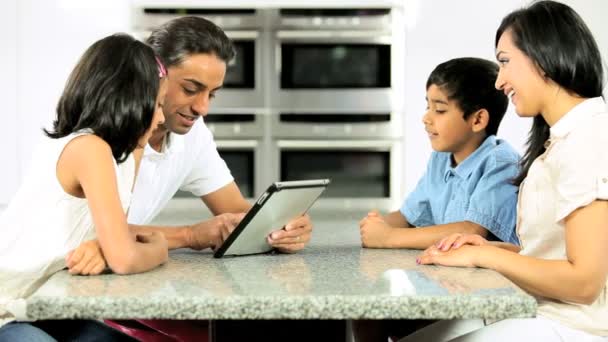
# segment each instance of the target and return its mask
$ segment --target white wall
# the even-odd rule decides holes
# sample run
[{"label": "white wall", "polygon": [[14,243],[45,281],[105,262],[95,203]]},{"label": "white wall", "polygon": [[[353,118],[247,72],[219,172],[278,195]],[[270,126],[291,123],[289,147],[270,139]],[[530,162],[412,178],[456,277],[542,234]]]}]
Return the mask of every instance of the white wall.
[{"label": "white wall", "polygon": [[[32,151],[43,127],[49,127],[52,120],[55,106],[68,74],[84,50],[97,39],[110,33],[130,30],[130,0],[4,0],[0,18],[0,34],[3,44],[0,54],[0,62],[3,70],[0,85],[0,101],[3,111],[1,115],[4,126],[0,139],[4,152],[0,158],[0,207],[7,203],[21,180],[21,174],[29,162]],[[484,0],[404,0],[409,25],[406,32],[405,99],[406,106],[405,131],[404,194],[412,189],[423,172],[431,149],[420,122],[425,106],[425,84],[427,76],[436,65],[451,58],[463,56],[475,56],[493,59],[493,46],[494,32],[505,14],[527,2],[523,0],[488,1]],[[603,18],[608,11],[608,0],[565,0],[581,14],[593,31],[604,56],[608,59],[608,30]],[[530,123],[517,118],[511,110],[504,119],[499,134],[521,150]]]},{"label": "white wall", "polygon": [[96,40],[110,33],[130,30],[130,1],[118,0],[80,1],[72,0],[3,0],[3,9],[0,13],[0,37],[3,43],[0,55],[0,64],[2,68],[2,82],[0,82],[0,103],[2,103],[2,114],[3,131],[0,135],[0,145],[4,149],[0,162],[0,208],[8,203],[21,180],[22,172],[26,169],[37,140],[41,137],[41,127],[50,127],[54,114],[54,109],[69,73],[84,50]]},{"label": "white wall", "polygon": [[41,135],[41,127],[50,127],[54,116],[54,110],[68,75],[85,49],[99,38],[114,32],[129,30],[129,2],[122,0],[85,1],[71,0],[18,0],[18,59],[17,102],[19,115],[18,126],[18,149],[21,170],[25,170],[29,162],[32,151]]},{"label": "white wall", "polygon": [[[427,77],[437,64],[456,57],[473,56],[494,60],[494,35],[503,17],[511,11],[528,3],[524,0],[505,0],[501,1],[471,0],[456,1],[446,0],[405,0],[408,23],[406,34],[405,98],[406,108],[404,148],[405,152],[405,184],[404,195],[412,190],[425,170],[426,162],[432,150],[422,125],[421,119],[425,109],[425,86]],[[574,8],[589,25],[597,40],[605,60],[608,58],[608,32],[605,17],[608,12],[608,0],[570,0],[565,2]],[[510,106],[497,135],[508,141],[522,153],[531,120],[518,118]]]},{"label": "white wall", "polygon": [[16,83],[17,85],[17,0],[3,0],[3,9],[0,13],[0,41],[2,41],[2,47],[0,50],[0,64],[3,70],[0,85],[0,102],[2,105],[1,121],[3,125],[2,133],[0,133],[0,145],[3,149],[3,153],[0,156],[0,208],[8,201],[17,188],[17,182],[19,171],[17,148],[17,94]]}]

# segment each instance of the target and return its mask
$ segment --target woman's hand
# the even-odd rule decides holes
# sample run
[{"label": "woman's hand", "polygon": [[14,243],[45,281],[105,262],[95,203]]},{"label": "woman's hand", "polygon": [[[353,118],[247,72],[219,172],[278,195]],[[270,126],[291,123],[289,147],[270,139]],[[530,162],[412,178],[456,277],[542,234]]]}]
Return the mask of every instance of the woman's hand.
[{"label": "woman's hand", "polygon": [[66,256],[66,265],[70,274],[75,275],[97,275],[101,273],[106,269],[107,265],[99,244],[97,240],[90,240],[83,243],[75,249],[69,252]]},{"label": "woman's hand", "polygon": [[457,249],[464,245],[482,246],[490,243],[483,237],[479,235],[475,234],[466,234],[456,233],[448,236],[442,239],[435,244],[438,250],[445,252],[451,249]]},{"label": "woman's hand", "polygon": [[453,248],[444,252],[435,245],[432,245],[423,252],[416,260],[417,263],[423,265],[432,264],[445,266],[468,267],[477,267],[477,258],[482,247],[469,245],[463,245],[456,249]]}]

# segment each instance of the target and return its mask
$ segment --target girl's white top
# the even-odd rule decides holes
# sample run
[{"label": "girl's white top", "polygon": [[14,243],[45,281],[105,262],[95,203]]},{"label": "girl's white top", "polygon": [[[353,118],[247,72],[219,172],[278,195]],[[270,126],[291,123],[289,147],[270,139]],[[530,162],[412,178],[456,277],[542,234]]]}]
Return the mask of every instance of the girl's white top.
[{"label": "girl's white top", "polygon": [[[585,206],[596,200],[608,200],[608,114],[604,100],[598,97],[587,100],[576,106],[556,123],[550,130],[550,139],[546,145],[546,152],[534,161],[520,190],[518,205],[518,216],[517,231],[522,247],[521,254],[544,259],[567,260],[565,218],[577,209]],[[607,282],[596,301],[590,305],[563,302],[545,298],[538,298],[538,315],[558,321],[567,326],[601,336],[608,336],[608,297]],[[585,234],[585,227],[575,227],[580,230],[579,234]],[[604,259],[597,263],[606,263]]]},{"label": "girl's white top", "polygon": [[[27,320],[25,309],[25,299],[44,283],[52,274],[66,267],[65,258],[68,252],[79,246],[82,242],[96,238],[94,226],[87,200],[67,194],[60,185],[56,175],[56,167],[58,160],[66,145],[73,139],[84,134],[91,134],[91,131],[83,131],[58,139],[45,138],[35,152],[29,171],[26,175],[20,188],[5,211],[0,214],[0,326],[14,320]],[[119,165],[114,161],[120,198],[123,209],[127,212],[135,174],[135,164],[131,153],[127,160]]]}]

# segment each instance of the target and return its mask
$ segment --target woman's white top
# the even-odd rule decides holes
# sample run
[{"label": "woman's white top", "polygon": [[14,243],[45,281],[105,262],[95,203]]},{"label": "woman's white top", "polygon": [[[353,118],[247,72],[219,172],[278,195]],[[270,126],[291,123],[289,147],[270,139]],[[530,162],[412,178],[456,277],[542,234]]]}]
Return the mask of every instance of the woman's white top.
[{"label": "woman's white top", "polygon": [[[80,132],[58,139],[45,138],[34,154],[29,171],[26,175],[20,188],[5,211],[0,214],[0,327],[13,319],[28,319],[25,315],[25,299],[44,283],[52,274],[66,267],[65,258],[68,252],[79,246],[82,242],[96,238],[94,226],[87,200],[67,194],[60,185],[56,175],[56,165],[66,145],[73,139],[89,132]],[[123,209],[127,212],[135,173],[135,164],[132,153],[121,165],[115,165],[119,195]]]},{"label": "woman's white top", "polygon": [[[534,161],[520,190],[518,205],[518,218],[517,231],[522,247],[521,254],[544,259],[567,260],[565,225],[564,219],[574,211],[591,203],[596,200],[608,200],[608,114],[604,100],[600,97],[586,100],[574,108],[558,121],[550,130],[550,139],[547,144],[546,152]],[[596,301],[589,305],[562,302],[545,298],[538,298],[538,315],[558,321],[567,326],[602,336],[608,336],[608,296],[607,283]],[[586,227],[576,227],[584,231]]]}]

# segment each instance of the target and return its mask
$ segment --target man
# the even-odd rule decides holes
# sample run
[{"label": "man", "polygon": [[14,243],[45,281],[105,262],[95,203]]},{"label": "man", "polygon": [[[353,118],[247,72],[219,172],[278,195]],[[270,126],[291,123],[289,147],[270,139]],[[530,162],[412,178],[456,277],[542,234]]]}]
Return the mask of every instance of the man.
[{"label": "man", "polygon": [[[242,196],[225,163],[219,156],[211,133],[204,124],[203,119],[208,113],[210,102],[222,86],[227,64],[234,56],[233,45],[222,30],[214,24],[200,17],[183,17],[171,21],[153,31],[147,41],[165,65],[168,72],[168,90],[163,105],[165,121],[153,134],[145,148],[129,211],[128,221],[134,231],[159,230],[165,234],[171,248],[189,247],[194,249],[215,248],[220,246],[229,233],[252,206]],[[159,227],[145,226],[157,215],[179,189],[190,192],[199,197],[216,217],[191,226],[177,227]],[[271,233],[267,242],[282,252],[295,252],[304,248],[310,239],[312,227],[308,214],[289,222],[285,228]]]}]

